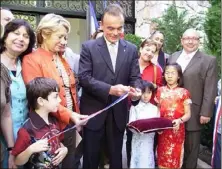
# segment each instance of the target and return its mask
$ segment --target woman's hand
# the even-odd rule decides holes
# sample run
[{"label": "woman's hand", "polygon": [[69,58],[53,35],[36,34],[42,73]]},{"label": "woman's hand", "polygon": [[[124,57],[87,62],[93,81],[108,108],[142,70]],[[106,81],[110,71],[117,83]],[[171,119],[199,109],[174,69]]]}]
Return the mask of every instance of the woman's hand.
[{"label": "woman's hand", "polygon": [[179,129],[181,121],[181,119],[176,119],[172,121],[173,125],[174,129],[173,127],[174,131],[180,130]]},{"label": "woman's hand", "polygon": [[86,125],[86,124],[88,121],[88,115],[83,115],[73,112],[71,116],[72,121],[77,125],[78,125],[77,130],[80,131],[81,131],[81,127],[85,125]]},{"label": "woman's hand", "polygon": [[64,146],[59,148],[55,151],[56,156],[52,159],[52,163],[54,166],[58,166],[62,161],[65,157],[67,155],[68,151],[67,147]]}]

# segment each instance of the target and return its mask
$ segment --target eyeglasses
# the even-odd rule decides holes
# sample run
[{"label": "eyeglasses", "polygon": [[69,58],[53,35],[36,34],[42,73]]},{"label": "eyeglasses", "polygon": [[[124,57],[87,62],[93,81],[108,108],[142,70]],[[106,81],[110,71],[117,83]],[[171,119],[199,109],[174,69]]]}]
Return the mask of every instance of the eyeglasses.
[{"label": "eyeglasses", "polygon": [[199,39],[199,37],[183,37],[182,40],[187,41],[198,41]]}]

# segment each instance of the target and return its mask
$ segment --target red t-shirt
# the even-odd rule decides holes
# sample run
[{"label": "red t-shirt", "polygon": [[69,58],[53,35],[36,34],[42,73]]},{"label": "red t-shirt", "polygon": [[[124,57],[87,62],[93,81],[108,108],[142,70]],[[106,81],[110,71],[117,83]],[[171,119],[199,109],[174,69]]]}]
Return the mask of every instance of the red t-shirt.
[{"label": "red t-shirt", "polygon": [[[162,85],[162,71],[160,67],[160,66],[152,64],[151,62],[143,71],[141,75],[142,79],[147,81],[150,82],[154,83],[154,69],[156,66],[156,83],[157,87],[163,86]],[[150,101],[152,104],[156,104],[154,100],[155,94],[156,93],[153,93]]]},{"label": "red t-shirt", "polygon": [[162,73],[161,69],[158,65],[153,65],[155,64],[150,63],[143,71],[141,75],[143,80],[144,80],[154,83],[154,66],[156,67],[156,83],[157,87],[162,86]]}]

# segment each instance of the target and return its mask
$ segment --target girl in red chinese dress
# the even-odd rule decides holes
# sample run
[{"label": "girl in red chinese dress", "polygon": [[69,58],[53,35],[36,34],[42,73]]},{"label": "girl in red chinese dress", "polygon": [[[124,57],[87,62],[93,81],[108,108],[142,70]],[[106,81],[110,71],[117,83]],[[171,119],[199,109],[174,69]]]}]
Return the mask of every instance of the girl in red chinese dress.
[{"label": "girl in red chinese dress", "polygon": [[155,99],[160,109],[160,116],[171,120],[174,125],[174,128],[165,130],[159,133],[158,137],[157,154],[157,160],[159,168],[181,168],[182,166],[184,151],[185,129],[184,122],[188,121],[191,115],[190,107],[191,101],[189,92],[185,89],[181,87],[183,83],[182,81],[183,77],[181,67],[176,63],[169,64],[165,67],[164,74],[164,78],[166,82],[166,86],[158,88],[157,93]]}]

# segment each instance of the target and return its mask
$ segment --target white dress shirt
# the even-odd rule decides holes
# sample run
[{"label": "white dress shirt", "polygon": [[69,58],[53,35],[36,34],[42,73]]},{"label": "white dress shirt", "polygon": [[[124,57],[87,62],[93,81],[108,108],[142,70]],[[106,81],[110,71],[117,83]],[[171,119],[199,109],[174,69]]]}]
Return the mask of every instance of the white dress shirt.
[{"label": "white dress shirt", "polygon": [[191,60],[198,50],[197,50],[193,52],[188,54],[183,50],[181,54],[178,58],[176,62],[181,66],[182,70],[183,73],[184,71]]},{"label": "white dress shirt", "polygon": [[115,70],[116,62],[118,50],[119,41],[115,42],[117,43],[112,43],[107,40],[105,36],[104,37],[104,38],[106,42],[108,49],[111,59],[113,67],[114,72]]}]

